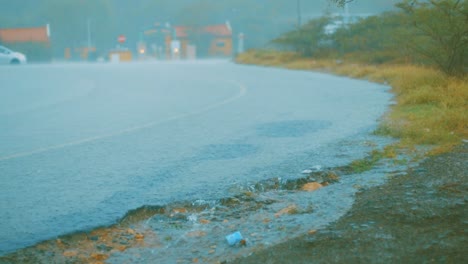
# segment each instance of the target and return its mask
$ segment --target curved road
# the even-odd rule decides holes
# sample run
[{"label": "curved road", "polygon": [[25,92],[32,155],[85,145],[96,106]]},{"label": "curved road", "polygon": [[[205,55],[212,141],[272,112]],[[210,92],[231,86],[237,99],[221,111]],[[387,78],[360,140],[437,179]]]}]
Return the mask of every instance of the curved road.
[{"label": "curved road", "polygon": [[385,111],[391,97],[385,87],[370,83],[316,73],[236,65],[221,61],[149,63],[116,65],[108,64],[30,65],[23,67],[1,67],[0,73],[0,255],[61,234],[113,223],[129,210],[148,204],[162,204],[177,200],[214,199],[228,195],[236,186],[273,177],[299,177],[301,170],[315,164],[330,166],[340,165],[353,158],[354,152],[340,149],[339,142],[365,135],[375,127],[376,121]]}]

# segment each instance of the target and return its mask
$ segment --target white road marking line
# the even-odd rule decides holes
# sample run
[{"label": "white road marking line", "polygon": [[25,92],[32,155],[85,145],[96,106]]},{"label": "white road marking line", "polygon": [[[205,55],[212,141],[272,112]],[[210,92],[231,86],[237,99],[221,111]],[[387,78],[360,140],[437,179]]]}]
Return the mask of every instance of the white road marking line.
[{"label": "white road marking line", "polygon": [[198,115],[211,110],[228,104],[246,95],[248,89],[246,86],[236,81],[228,81],[239,87],[239,91],[235,96],[228,98],[224,100],[211,105],[209,105],[199,110],[194,112],[176,115],[162,120],[150,122],[145,124],[128,128],[111,133],[82,139],[61,144],[36,149],[31,151],[18,153],[6,156],[0,157],[0,161],[4,161],[38,154],[54,150],[61,149],[84,144],[95,141],[113,137],[134,132],[155,126],[168,122],[193,116]]}]

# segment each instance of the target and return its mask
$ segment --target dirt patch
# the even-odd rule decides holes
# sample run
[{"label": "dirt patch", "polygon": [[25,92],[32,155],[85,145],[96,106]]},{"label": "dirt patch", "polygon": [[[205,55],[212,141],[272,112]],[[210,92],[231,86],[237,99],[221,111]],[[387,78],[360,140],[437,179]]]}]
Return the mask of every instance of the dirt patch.
[{"label": "dirt patch", "polygon": [[394,177],[384,185],[361,191],[351,211],[342,218],[325,229],[310,233],[264,250],[255,252],[249,257],[238,259],[228,263],[388,263],[392,262],[405,263],[468,263],[468,255],[466,251],[468,247],[468,211],[466,207],[468,188],[467,174],[468,170],[468,145],[466,143],[449,153],[429,158],[406,175]]}]

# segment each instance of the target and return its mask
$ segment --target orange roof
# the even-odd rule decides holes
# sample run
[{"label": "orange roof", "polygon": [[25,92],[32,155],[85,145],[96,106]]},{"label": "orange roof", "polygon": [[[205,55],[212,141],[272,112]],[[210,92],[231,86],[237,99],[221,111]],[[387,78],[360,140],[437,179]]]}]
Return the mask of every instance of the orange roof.
[{"label": "orange roof", "polygon": [[[212,25],[203,27],[201,33],[209,34],[220,37],[230,37],[232,36],[232,32],[229,26],[225,24],[220,24],[222,25]],[[187,37],[187,32],[189,29],[189,27],[181,26],[174,26],[176,34],[177,37],[182,38]]]},{"label": "orange roof", "polygon": [[29,42],[49,42],[49,38],[47,26],[42,27],[32,28],[18,28],[4,29],[0,29],[0,41],[8,43]]},{"label": "orange roof", "polygon": [[230,28],[225,24],[221,24],[223,25],[218,25],[206,26],[204,29],[205,32],[210,33],[217,36],[232,36],[232,32]]},{"label": "orange roof", "polygon": [[180,26],[176,26],[174,27],[176,34],[176,36],[180,38],[187,37],[187,27]]}]

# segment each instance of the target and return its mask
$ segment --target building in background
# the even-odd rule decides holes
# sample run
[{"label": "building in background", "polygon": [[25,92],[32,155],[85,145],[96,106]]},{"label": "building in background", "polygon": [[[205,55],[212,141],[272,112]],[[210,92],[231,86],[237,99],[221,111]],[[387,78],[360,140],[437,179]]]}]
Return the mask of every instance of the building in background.
[{"label": "building in background", "polygon": [[229,21],[224,24],[203,26],[196,27],[180,26],[171,27],[168,23],[164,24],[156,23],[154,27],[145,31],[143,40],[139,42],[138,47],[146,47],[144,48],[139,48],[141,57],[150,57],[160,59],[185,59],[208,58],[227,58],[233,56],[233,33]]},{"label": "building in background", "polygon": [[233,40],[232,29],[228,21],[224,24],[216,25],[210,25],[202,27],[191,27],[177,26],[175,27],[176,37],[181,43],[181,57],[184,58],[191,54],[188,51],[195,49],[196,57],[199,58],[208,58],[231,57],[233,54]]},{"label": "building in background", "polygon": [[50,38],[51,34],[49,25],[39,27],[21,28],[8,28],[0,29],[0,43],[5,46],[23,53],[27,56],[29,61],[50,61],[52,58],[51,43]]}]

